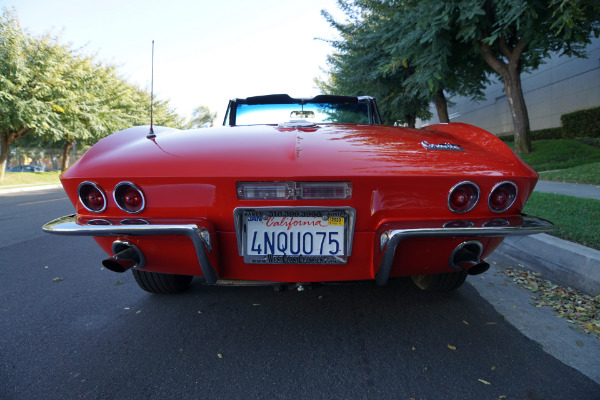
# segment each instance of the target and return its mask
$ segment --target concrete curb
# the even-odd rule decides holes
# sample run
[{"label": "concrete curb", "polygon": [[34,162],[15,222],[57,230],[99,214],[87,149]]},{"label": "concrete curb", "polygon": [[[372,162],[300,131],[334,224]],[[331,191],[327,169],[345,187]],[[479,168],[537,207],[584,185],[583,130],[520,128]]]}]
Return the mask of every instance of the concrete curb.
[{"label": "concrete curb", "polygon": [[536,235],[506,238],[496,251],[494,256],[500,256],[512,264],[522,264],[526,267],[542,274],[544,278],[579,290],[593,296],[600,296],[600,251],[545,234],[536,234]]},{"label": "concrete curb", "polygon": [[0,194],[4,194],[24,192],[43,190],[51,189],[62,188],[62,184],[53,184],[51,185],[46,185],[28,186],[16,187],[8,189],[0,189]]}]

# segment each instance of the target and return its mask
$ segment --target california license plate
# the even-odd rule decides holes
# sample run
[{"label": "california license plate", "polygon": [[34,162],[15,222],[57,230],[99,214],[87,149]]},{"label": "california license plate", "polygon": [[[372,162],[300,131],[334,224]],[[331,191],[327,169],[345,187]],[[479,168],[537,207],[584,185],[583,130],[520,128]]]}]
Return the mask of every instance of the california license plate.
[{"label": "california license plate", "polygon": [[261,209],[236,209],[237,228],[242,231],[238,236],[238,242],[241,238],[241,253],[246,263],[275,264],[338,264],[346,262],[351,250],[351,244],[354,222],[354,210],[347,208],[321,209],[303,208]]}]

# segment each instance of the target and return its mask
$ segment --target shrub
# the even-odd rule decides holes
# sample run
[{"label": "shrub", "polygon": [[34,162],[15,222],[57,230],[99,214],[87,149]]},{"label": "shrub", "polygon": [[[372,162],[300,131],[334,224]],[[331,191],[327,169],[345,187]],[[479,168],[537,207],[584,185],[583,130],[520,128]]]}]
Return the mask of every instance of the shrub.
[{"label": "shrub", "polygon": [[561,117],[561,121],[563,133],[563,138],[587,137],[600,137],[600,107],[595,107],[593,108],[585,109],[562,115]]},{"label": "shrub", "polygon": [[[531,140],[558,139],[562,138],[563,132],[563,127],[555,127],[553,128],[548,128],[539,130],[531,131]],[[512,134],[504,135],[498,137],[505,142],[514,142],[514,135]]]}]

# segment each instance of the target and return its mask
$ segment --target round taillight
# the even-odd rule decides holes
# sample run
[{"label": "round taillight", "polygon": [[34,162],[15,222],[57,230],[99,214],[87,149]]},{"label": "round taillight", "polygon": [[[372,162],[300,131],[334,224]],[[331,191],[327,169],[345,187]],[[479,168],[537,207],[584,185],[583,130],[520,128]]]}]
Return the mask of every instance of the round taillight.
[{"label": "round taillight", "polygon": [[120,209],[128,213],[135,214],[139,213],[145,208],[145,199],[141,190],[131,182],[121,182],[114,188],[114,198],[116,203]]},{"label": "round taillight", "polygon": [[95,183],[89,182],[84,182],[79,185],[78,190],[79,199],[84,208],[94,213],[100,213],[106,209],[106,198],[102,190]]},{"label": "round taillight", "polygon": [[452,188],[448,196],[448,206],[450,210],[456,213],[464,213],[473,209],[476,205],[479,199],[480,193],[479,187],[474,182],[461,182]]},{"label": "round taillight", "polygon": [[509,209],[514,203],[517,197],[518,190],[516,185],[512,182],[506,181],[498,184],[493,188],[490,194],[488,199],[488,203],[490,210],[496,213],[500,213],[505,211]]}]

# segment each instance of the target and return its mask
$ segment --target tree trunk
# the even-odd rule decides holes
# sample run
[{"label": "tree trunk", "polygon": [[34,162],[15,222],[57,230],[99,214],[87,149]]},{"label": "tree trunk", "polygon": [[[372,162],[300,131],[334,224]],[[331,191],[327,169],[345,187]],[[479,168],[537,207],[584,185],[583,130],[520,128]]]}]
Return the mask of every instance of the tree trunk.
[{"label": "tree trunk", "polygon": [[61,171],[65,171],[66,169],[69,165],[69,154],[73,148],[74,140],[65,140],[64,143],[63,148],[63,152],[61,166]]},{"label": "tree trunk", "polygon": [[503,77],[505,90],[513,122],[515,142],[515,151],[519,154],[529,154],[531,151],[531,141],[529,120],[527,108],[525,102],[521,84],[520,73],[512,68],[508,68],[508,73]]},{"label": "tree trunk", "polygon": [[450,122],[448,114],[447,103],[444,93],[442,88],[435,93],[434,98],[435,105],[440,123],[448,123]]},{"label": "tree trunk", "polygon": [[0,182],[3,182],[4,180],[6,166],[8,155],[9,146],[8,137],[8,133],[1,133],[0,136]]},{"label": "tree trunk", "polygon": [[21,127],[16,131],[8,131],[0,133],[0,182],[4,181],[5,172],[6,164],[8,156],[10,144],[24,136],[31,130],[25,127]]},{"label": "tree trunk", "polygon": [[513,126],[515,139],[515,151],[519,154],[529,154],[531,151],[531,142],[529,120],[527,109],[523,95],[520,77],[521,69],[521,56],[529,41],[525,38],[521,38],[516,45],[511,46],[503,35],[495,42],[504,58],[502,59],[497,56],[487,42],[483,41],[478,42],[479,48],[484,59],[493,70],[503,78],[505,90],[513,122]]},{"label": "tree trunk", "polygon": [[405,116],[405,120],[409,128],[415,128],[416,122],[416,115],[412,114],[406,114]]}]

